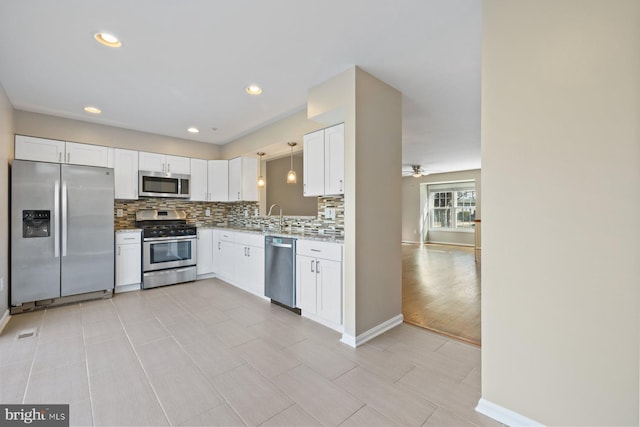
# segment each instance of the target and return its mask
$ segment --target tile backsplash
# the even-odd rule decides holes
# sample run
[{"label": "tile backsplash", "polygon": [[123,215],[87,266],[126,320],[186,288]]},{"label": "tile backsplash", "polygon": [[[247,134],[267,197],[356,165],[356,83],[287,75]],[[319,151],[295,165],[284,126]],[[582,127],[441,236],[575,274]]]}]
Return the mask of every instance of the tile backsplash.
[{"label": "tile backsplash", "polygon": [[[164,198],[142,198],[138,200],[115,200],[114,207],[114,226],[116,230],[135,228],[135,214],[138,209],[178,209],[187,211],[187,222],[199,226],[213,226],[266,227],[277,228],[279,220],[277,215],[269,217],[258,215],[259,207],[258,202],[194,202],[180,199]],[[283,221],[285,229],[289,229],[296,232],[313,233],[321,233],[335,235],[344,235],[344,197],[318,197],[318,216],[288,216],[283,211]],[[335,209],[335,219],[325,219],[325,211],[328,207]],[[122,209],[123,213],[122,217],[117,216],[118,209]],[[210,209],[210,216],[205,215],[207,209]]]}]

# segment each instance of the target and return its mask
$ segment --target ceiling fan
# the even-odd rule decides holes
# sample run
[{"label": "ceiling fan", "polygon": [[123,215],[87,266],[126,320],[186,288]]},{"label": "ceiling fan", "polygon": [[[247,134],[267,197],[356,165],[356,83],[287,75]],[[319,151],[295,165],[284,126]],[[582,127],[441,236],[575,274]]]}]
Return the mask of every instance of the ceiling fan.
[{"label": "ceiling fan", "polygon": [[419,165],[406,165],[408,166],[403,166],[402,175],[403,177],[412,176],[417,178],[428,175],[433,172],[438,172],[436,171],[428,171],[424,169]]}]

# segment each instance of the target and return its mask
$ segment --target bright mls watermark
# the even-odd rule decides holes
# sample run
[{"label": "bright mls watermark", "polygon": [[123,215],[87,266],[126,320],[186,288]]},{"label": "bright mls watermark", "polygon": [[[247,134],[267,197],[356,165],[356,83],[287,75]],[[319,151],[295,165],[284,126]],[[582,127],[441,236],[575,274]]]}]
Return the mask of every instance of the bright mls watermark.
[{"label": "bright mls watermark", "polygon": [[56,405],[0,405],[0,426],[20,426],[57,427],[69,427],[69,404],[58,404]]}]

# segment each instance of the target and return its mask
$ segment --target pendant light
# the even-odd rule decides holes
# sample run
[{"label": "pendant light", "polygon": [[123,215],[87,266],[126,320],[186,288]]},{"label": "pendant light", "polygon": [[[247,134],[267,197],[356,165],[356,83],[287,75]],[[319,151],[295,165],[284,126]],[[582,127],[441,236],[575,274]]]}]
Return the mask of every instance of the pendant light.
[{"label": "pendant light", "polygon": [[289,172],[287,174],[287,184],[296,184],[297,182],[297,178],[296,173],[293,168],[293,148],[298,144],[295,142],[288,142],[288,145],[291,147],[290,168]]},{"label": "pendant light", "polygon": [[256,154],[260,157],[259,160],[259,176],[257,180],[257,187],[260,188],[264,188],[266,185],[266,181],[263,177],[261,173],[261,171],[262,157],[266,154],[263,152],[259,152]]}]

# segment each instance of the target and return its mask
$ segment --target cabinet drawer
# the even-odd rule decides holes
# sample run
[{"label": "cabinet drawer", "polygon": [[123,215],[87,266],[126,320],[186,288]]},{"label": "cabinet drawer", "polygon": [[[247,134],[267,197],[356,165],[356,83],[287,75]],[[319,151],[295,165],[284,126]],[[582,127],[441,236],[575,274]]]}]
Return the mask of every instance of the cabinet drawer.
[{"label": "cabinet drawer", "polygon": [[309,240],[299,240],[297,242],[296,251],[297,255],[302,255],[319,258],[337,261],[342,261],[342,247],[343,245],[335,243],[331,243]]},{"label": "cabinet drawer", "polygon": [[235,238],[235,243],[248,246],[260,247],[264,247],[264,235],[262,234],[251,233],[237,232]]},{"label": "cabinet drawer", "polygon": [[236,233],[230,231],[220,230],[219,233],[219,240],[222,241],[234,243],[235,241],[235,235]]},{"label": "cabinet drawer", "polygon": [[131,232],[122,232],[116,233],[116,244],[141,244],[141,231],[133,231]]}]

